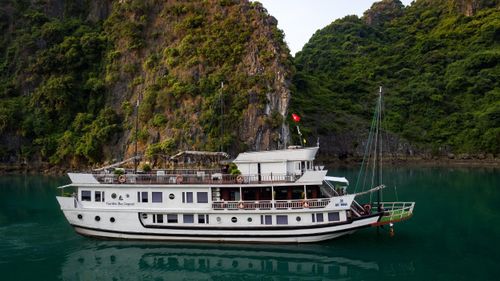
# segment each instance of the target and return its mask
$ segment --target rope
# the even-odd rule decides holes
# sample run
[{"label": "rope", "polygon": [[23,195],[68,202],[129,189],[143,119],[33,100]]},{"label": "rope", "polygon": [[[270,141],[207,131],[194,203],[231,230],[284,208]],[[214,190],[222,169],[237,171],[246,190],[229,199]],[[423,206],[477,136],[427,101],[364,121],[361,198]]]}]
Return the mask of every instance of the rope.
[{"label": "rope", "polygon": [[[374,128],[375,124],[375,120],[376,112],[374,112],[374,115],[370,129],[367,143],[365,147],[365,150],[360,170],[357,177],[354,193],[356,193],[357,192],[360,181],[361,176],[363,173],[364,168],[365,170],[365,163],[368,157],[368,162],[370,157],[370,156],[369,152],[368,152],[371,146],[373,135]],[[368,167],[368,165],[366,165],[366,170]],[[365,174],[365,180],[366,178],[366,172]],[[364,182],[363,185],[364,187]]]}]

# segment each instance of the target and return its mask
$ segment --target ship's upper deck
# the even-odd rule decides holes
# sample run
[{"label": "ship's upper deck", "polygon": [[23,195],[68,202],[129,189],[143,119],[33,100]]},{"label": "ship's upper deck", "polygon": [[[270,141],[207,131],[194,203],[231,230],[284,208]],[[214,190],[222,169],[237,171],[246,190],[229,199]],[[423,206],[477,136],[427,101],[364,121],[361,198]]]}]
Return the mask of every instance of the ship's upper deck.
[{"label": "ship's upper deck", "polygon": [[132,170],[118,169],[114,172],[105,169],[89,174],[83,174],[73,173],[69,174],[73,184],[128,184],[165,185],[186,184],[231,185],[280,184],[303,183],[321,183],[325,178],[327,171],[323,170],[323,166],[314,166],[313,162],[319,147],[305,148],[298,147],[281,150],[250,152],[241,153],[232,162],[237,166],[239,173],[233,174],[228,173],[227,165],[209,169],[198,166],[194,168],[181,168],[159,169],[148,172],[136,172]]}]

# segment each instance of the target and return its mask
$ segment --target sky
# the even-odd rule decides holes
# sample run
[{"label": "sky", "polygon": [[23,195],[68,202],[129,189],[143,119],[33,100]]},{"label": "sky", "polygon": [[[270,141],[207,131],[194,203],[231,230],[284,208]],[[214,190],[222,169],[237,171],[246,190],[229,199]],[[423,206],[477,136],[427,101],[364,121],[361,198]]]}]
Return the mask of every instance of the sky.
[{"label": "sky", "polygon": [[[285,35],[285,39],[291,51],[292,55],[301,50],[304,45],[318,29],[325,27],[336,19],[342,18],[348,15],[355,15],[362,16],[363,12],[370,8],[373,3],[378,1],[372,0],[257,0],[262,3],[269,13],[278,20],[278,27],[284,31]],[[413,0],[401,0],[404,5],[409,5]]]}]

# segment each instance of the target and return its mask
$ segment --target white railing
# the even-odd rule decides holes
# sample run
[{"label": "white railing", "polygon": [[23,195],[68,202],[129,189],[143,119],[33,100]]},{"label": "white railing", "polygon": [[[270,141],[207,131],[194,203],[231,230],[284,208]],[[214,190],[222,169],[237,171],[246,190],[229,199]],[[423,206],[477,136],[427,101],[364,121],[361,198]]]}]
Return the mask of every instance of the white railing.
[{"label": "white railing", "polygon": [[[404,219],[410,217],[413,213],[415,202],[380,202],[380,206],[384,212],[383,218],[390,221],[395,221]],[[373,203],[373,210],[378,210],[379,206],[378,203]]]},{"label": "white railing", "polygon": [[245,210],[257,210],[282,209],[295,209],[318,208],[323,208],[327,206],[330,202],[330,198],[325,198],[323,199],[294,200],[261,201],[218,201],[212,203],[212,208],[216,210],[230,209],[234,210],[238,209]]},{"label": "white railing", "polygon": [[163,171],[162,173],[150,174],[126,174],[122,175],[108,174],[94,174],[94,176],[100,183],[111,184],[117,184],[121,183],[125,184],[242,184],[275,183],[292,182],[296,181],[297,177],[296,175],[288,174],[275,174],[275,173],[255,175],[237,175],[223,174],[219,172],[199,171],[195,174],[194,171]]}]

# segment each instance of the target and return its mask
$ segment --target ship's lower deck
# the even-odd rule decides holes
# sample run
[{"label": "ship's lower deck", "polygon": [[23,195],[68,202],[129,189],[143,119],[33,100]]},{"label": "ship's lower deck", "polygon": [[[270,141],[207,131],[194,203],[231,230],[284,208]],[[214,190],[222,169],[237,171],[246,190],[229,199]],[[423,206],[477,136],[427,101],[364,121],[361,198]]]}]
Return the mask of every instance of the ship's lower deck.
[{"label": "ship's lower deck", "polygon": [[[371,226],[379,221],[381,214],[374,214],[363,217],[351,218],[346,217],[346,211],[336,212],[329,212],[325,209],[317,210],[303,210],[276,212],[260,212],[241,210],[232,212],[226,211],[218,211],[199,213],[192,212],[188,210],[168,211],[134,210],[119,210],[91,208],[63,208],[64,214],[77,233],[87,236],[111,239],[191,241],[270,243],[302,243],[322,241],[352,233],[358,229]],[[337,216],[329,216],[329,214],[340,214]],[[68,200],[59,196],[59,200]]]}]

